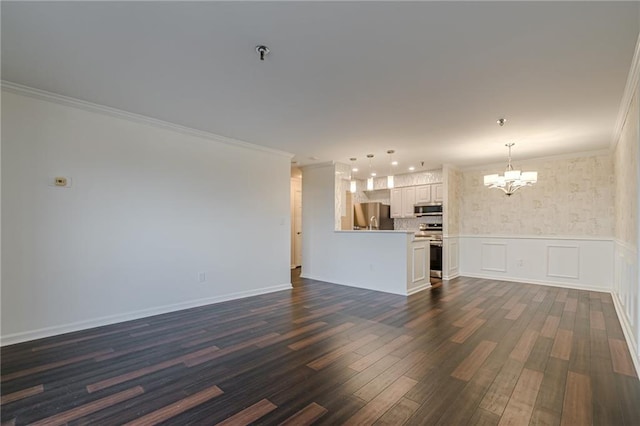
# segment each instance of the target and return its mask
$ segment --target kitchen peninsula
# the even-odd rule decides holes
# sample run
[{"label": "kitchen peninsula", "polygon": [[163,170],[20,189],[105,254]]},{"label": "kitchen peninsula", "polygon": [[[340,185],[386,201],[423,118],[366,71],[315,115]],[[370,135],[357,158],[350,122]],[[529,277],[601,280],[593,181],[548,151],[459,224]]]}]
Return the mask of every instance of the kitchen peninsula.
[{"label": "kitchen peninsula", "polygon": [[[404,295],[409,295],[430,287],[430,246],[428,240],[414,239],[414,231],[400,230],[369,230],[347,231],[335,230],[336,236],[335,240],[337,249],[342,251],[340,256],[347,261],[347,271],[342,272],[344,277],[354,282],[364,281],[366,288]],[[349,265],[358,264],[357,268]]]},{"label": "kitchen peninsula", "polygon": [[339,230],[343,211],[347,210],[342,197],[342,182],[340,164],[327,163],[303,168],[303,176],[302,180],[304,199],[302,206],[303,250],[302,277],[344,285],[404,295],[408,295],[430,287],[430,276],[429,241],[414,240],[414,230]]}]

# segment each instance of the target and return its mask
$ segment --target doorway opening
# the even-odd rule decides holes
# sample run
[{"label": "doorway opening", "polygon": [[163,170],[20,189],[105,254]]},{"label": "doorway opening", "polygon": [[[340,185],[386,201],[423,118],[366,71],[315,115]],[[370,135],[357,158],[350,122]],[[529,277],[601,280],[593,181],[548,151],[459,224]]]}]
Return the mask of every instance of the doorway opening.
[{"label": "doorway opening", "polygon": [[302,174],[300,168],[291,168],[291,191],[290,195],[291,211],[291,269],[299,268],[302,264],[302,193]]}]

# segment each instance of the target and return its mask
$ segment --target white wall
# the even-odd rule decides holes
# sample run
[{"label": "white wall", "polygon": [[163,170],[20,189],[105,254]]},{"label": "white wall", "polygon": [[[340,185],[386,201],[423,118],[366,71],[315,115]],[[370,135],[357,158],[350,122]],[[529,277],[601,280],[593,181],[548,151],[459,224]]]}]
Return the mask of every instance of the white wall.
[{"label": "white wall", "polygon": [[[16,342],[163,312],[290,287],[290,221],[289,202],[290,158],[283,153],[232,145],[121,117],[38,99],[3,90],[2,103],[2,332],[3,345]],[[71,188],[57,188],[48,185],[53,176],[71,176]],[[206,273],[206,282],[199,282],[201,273]]]},{"label": "white wall", "polygon": [[335,232],[335,219],[334,215],[336,175],[334,165],[326,164],[319,166],[303,168],[302,191],[303,262],[301,275],[307,278],[345,285],[400,294],[407,294],[407,254],[408,234],[388,232]]}]

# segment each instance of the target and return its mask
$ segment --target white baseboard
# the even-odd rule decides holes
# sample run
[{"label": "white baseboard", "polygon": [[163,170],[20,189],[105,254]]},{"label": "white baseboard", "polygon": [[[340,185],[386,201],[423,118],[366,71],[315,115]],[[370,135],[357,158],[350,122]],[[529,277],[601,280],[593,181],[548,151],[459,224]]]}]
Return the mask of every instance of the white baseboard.
[{"label": "white baseboard", "polygon": [[585,290],[599,292],[611,293],[611,288],[606,288],[561,282],[524,279],[518,277],[498,276],[461,272],[459,276],[499,281],[517,282],[522,283],[548,286],[566,288],[570,289]]},{"label": "white baseboard", "polygon": [[456,272],[456,273],[449,275],[444,276],[443,275],[442,280],[451,280],[457,278],[461,276],[459,272]]},{"label": "white baseboard", "polygon": [[381,292],[390,294],[394,294],[402,296],[407,296],[407,293],[396,292],[385,289],[366,287],[361,286],[351,283],[339,282],[335,280],[326,279],[326,278],[317,276],[313,277],[308,275],[301,274],[301,278],[324,282],[325,283],[338,285],[366,290],[373,291]]},{"label": "white baseboard", "polygon": [[198,299],[191,301],[157,307],[97,318],[33,330],[5,335],[0,337],[0,346],[4,346],[57,335],[123,322],[186,309],[233,300],[279,291],[291,289],[292,285],[289,283],[259,289],[240,292],[220,296]]},{"label": "white baseboard", "polygon": [[417,293],[431,287],[431,284],[429,283],[425,283],[411,289],[407,291],[407,296]]},{"label": "white baseboard", "polygon": [[618,319],[621,325],[629,351],[631,355],[634,366],[636,370],[636,374],[640,377],[640,360],[638,357],[638,353],[636,349],[637,345],[630,325],[627,318],[624,314],[624,310],[615,292],[611,294]]}]

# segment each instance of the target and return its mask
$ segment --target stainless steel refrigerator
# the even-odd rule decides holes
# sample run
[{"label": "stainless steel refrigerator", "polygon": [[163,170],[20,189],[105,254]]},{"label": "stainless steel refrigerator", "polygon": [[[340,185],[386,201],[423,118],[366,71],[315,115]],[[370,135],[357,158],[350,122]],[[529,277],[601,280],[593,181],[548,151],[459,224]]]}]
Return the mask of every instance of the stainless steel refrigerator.
[{"label": "stainless steel refrigerator", "polygon": [[394,230],[394,225],[393,220],[390,216],[390,206],[377,202],[373,202],[369,203],[358,203],[354,204],[354,229],[369,229],[372,225],[373,229],[386,230]]}]

